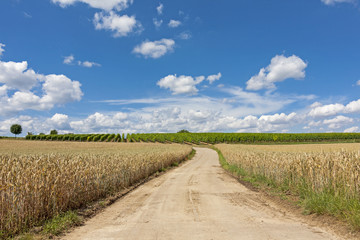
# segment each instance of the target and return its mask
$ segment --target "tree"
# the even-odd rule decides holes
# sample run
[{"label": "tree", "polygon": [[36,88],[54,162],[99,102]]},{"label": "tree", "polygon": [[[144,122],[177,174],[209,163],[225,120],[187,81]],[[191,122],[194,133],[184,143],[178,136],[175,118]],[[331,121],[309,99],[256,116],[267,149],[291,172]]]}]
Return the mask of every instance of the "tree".
[{"label": "tree", "polygon": [[178,133],[191,133],[187,130],[183,129],[184,130],[180,130]]},{"label": "tree", "polygon": [[13,133],[15,136],[16,139],[16,135],[17,135],[22,133],[22,129],[21,125],[17,124],[13,124],[10,129],[11,133]]},{"label": "tree", "polygon": [[51,130],[50,133],[50,135],[58,135],[58,131],[56,130]]}]

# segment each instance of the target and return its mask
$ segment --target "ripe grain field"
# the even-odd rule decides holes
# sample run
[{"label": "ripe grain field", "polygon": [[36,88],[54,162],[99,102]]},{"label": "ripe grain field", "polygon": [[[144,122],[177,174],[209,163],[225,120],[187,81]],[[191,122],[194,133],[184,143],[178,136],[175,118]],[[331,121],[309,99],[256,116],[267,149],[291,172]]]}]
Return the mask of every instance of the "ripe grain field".
[{"label": "ripe grain field", "polygon": [[0,140],[0,237],[10,236],[33,226],[46,219],[65,211],[78,208],[88,203],[123,189],[156,172],[186,158],[192,150],[190,146],[174,144],[134,143],[90,143],[25,141],[9,140]]},{"label": "ripe grain field", "polygon": [[351,144],[319,144],[297,145],[233,145],[219,144],[215,147],[220,150],[227,161],[226,168],[231,169],[239,176],[244,179],[251,182],[261,182],[285,192],[290,192],[299,196],[306,212],[311,213],[324,214],[328,214],[344,220],[350,223],[356,230],[360,230],[360,144],[355,143]]}]

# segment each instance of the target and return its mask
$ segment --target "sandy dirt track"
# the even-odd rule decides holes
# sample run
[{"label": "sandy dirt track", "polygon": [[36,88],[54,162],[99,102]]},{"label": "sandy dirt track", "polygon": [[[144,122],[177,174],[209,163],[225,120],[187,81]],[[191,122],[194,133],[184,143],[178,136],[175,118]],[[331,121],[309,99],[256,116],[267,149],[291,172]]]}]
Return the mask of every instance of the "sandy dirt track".
[{"label": "sandy dirt track", "polygon": [[309,226],[274,204],[268,201],[260,194],[248,189],[226,173],[219,165],[217,152],[204,148],[196,148],[197,153],[195,157],[181,166],[141,186],[109,207],[103,212],[86,222],[84,226],[77,228],[62,239],[118,239],[147,240],[158,239],[169,240],[173,239],[186,240],[190,239],[201,240],[259,239],[328,239],[339,239],[319,228]]}]

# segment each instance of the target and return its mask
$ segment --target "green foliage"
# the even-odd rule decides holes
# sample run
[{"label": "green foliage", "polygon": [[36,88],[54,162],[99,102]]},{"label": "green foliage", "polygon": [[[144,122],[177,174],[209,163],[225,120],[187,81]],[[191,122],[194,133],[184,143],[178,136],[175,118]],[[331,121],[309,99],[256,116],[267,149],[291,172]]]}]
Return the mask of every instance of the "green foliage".
[{"label": "green foliage", "polygon": [[58,131],[54,129],[55,130],[52,130],[50,131],[50,135],[58,135]]},{"label": "green foliage", "polygon": [[51,219],[44,225],[43,232],[49,234],[58,235],[65,230],[68,229],[73,226],[79,225],[81,221],[80,217],[74,212],[73,211],[69,211],[65,213],[57,216]]},{"label": "green foliage", "polygon": [[31,140],[47,140],[80,141],[92,141],[96,142],[100,141],[115,142],[152,142],[167,143],[171,142],[180,143],[188,143],[201,144],[205,143],[209,144],[224,143],[258,144],[298,143],[336,142],[360,142],[360,133],[317,133],[295,134],[269,133],[171,133],[127,134],[125,138],[125,134],[78,134],[52,135],[51,139],[43,136],[48,136],[41,133],[38,135],[33,135],[34,137],[26,136],[26,139]]},{"label": "green foliage", "polygon": [[107,142],[111,142],[115,137],[115,134],[112,134],[108,136],[107,141]]},{"label": "green foliage", "polygon": [[154,133],[152,134],[132,134],[131,137],[136,142],[142,141],[143,142],[174,142],[181,143],[186,142],[199,144],[202,143],[209,143],[213,144],[218,143],[244,143],[242,144],[263,143],[269,144],[274,143],[281,143],[320,142],[360,142],[360,133],[316,133],[298,134],[266,133],[170,133],[158,134]]},{"label": "green foliage", "polygon": [[13,124],[10,128],[10,132],[14,134],[16,138],[16,135],[18,135],[22,133],[22,126],[18,124]]},{"label": "green foliage", "polygon": [[116,142],[120,142],[121,141],[121,137],[120,134],[117,134],[115,137],[114,141]]},{"label": "green foliage", "polygon": [[177,132],[178,133],[191,133],[187,130],[184,129]]},{"label": "green foliage", "polygon": [[107,140],[107,139],[110,135],[111,134],[103,134],[102,136],[101,134],[100,141],[103,142]]},{"label": "green foliage", "polygon": [[128,133],[126,137],[126,141],[129,142],[133,142],[131,136],[132,135]]},{"label": "green foliage", "polygon": [[84,135],[80,136],[80,141],[83,142],[87,141],[88,135]]},{"label": "green foliage", "polygon": [[100,139],[101,135],[97,135],[95,136],[94,136],[93,140],[94,142],[98,142]]}]

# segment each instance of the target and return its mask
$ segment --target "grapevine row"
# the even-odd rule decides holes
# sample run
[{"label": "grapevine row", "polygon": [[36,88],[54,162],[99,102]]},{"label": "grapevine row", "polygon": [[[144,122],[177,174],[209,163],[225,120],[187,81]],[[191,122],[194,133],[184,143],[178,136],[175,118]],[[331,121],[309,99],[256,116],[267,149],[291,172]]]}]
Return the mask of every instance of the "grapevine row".
[{"label": "grapevine row", "polygon": [[360,142],[360,133],[304,133],[296,134],[290,133],[286,134],[272,133],[150,133],[146,134],[127,134],[125,138],[125,134],[76,134],[54,135],[32,135],[26,136],[26,139],[31,140],[71,141],[94,142],[149,142],[172,143],[188,143],[201,144],[206,143],[210,144],[221,143],[278,143],[315,142],[349,141]]}]

